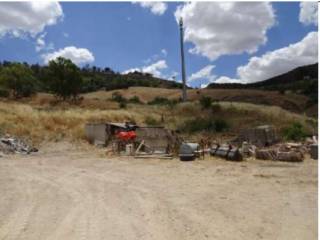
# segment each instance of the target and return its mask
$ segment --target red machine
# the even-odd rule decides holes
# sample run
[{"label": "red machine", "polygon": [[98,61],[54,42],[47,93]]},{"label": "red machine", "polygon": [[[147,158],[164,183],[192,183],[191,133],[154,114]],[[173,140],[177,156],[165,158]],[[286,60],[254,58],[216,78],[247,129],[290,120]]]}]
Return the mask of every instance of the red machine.
[{"label": "red machine", "polygon": [[119,140],[126,141],[134,140],[135,139],[137,135],[136,135],[135,131],[119,131],[116,135],[116,136]]}]

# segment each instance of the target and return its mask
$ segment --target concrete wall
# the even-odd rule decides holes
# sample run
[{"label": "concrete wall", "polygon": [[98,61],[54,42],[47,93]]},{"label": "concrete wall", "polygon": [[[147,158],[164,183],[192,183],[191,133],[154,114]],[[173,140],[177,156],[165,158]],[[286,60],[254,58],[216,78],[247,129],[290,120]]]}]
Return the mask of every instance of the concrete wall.
[{"label": "concrete wall", "polygon": [[96,124],[89,123],[91,124],[86,124],[85,129],[85,134],[90,143],[97,144],[106,144],[107,139],[106,124],[102,123]]}]

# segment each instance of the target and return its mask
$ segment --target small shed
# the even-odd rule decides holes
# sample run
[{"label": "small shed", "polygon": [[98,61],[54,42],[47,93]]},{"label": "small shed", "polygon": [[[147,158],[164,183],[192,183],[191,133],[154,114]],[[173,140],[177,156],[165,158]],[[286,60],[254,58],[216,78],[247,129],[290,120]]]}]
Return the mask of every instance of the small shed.
[{"label": "small shed", "polygon": [[105,146],[107,143],[113,139],[116,133],[116,131],[123,130],[128,130],[126,129],[131,128],[135,129],[137,126],[133,124],[127,123],[116,123],[109,122],[105,123],[87,123],[85,126],[85,133],[86,137],[90,143],[97,145],[101,145]]}]

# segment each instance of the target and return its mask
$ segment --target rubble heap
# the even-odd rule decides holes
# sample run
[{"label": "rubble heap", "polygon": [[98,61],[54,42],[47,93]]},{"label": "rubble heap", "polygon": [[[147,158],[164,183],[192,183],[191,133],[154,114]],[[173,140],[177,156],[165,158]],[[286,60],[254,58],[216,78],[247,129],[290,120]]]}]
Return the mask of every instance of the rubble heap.
[{"label": "rubble heap", "polygon": [[309,148],[310,147],[306,145],[301,143],[283,143],[281,144],[274,145],[271,147],[258,149],[254,152],[257,159],[266,160],[285,161],[290,162],[302,162],[306,153],[310,152]]},{"label": "rubble heap", "polygon": [[0,136],[0,156],[4,154],[12,154],[16,153],[23,154],[28,154],[32,152],[36,152],[39,150],[29,145],[22,140],[15,137],[9,136],[10,135],[6,135],[4,136]]}]

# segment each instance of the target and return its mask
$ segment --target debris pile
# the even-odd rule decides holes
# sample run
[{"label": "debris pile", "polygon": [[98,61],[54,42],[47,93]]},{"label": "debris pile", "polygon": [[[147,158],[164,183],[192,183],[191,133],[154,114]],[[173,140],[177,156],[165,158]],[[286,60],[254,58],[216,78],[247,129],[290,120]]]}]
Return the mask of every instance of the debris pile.
[{"label": "debris pile", "polygon": [[281,143],[283,144],[278,144],[271,147],[258,149],[256,150],[255,155],[257,159],[264,160],[284,161],[291,162],[299,162],[303,161],[304,157],[305,154],[309,152],[308,148],[309,147],[304,144],[300,143]]},{"label": "debris pile", "polygon": [[28,154],[32,152],[36,152],[39,150],[27,144],[23,141],[22,140],[15,137],[9,136],[10,135],[6,135],[1,137],[0,138],[0,156],[4,154],[12,154],[16,153],[23,154]]}]

